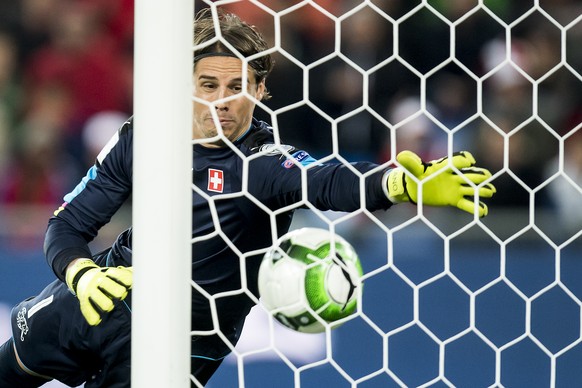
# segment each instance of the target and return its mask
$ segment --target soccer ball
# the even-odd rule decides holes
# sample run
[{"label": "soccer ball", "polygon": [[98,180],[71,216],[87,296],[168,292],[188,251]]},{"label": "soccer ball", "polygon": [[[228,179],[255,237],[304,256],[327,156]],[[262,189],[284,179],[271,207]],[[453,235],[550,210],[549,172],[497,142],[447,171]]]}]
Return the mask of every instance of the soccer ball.
[{"label": "soccer ball", "polygon": [[[265,254],[259,270],[258,283],[262,303],[275,318],[284,325],[296,331],[308,333],[317,333],[325,331],[327,323],[332,323],[353,314],[357,307],[358,293],[362,285],[361,279],[362,270],[359,258],[353,247],[348,242],[338,235],[333,236],[328,230],[316,228],[302,228],[286,234]],[[335,243],[335,250],[332,244],[332,239]],[[338,324],[329,326],[335,328]]]}]

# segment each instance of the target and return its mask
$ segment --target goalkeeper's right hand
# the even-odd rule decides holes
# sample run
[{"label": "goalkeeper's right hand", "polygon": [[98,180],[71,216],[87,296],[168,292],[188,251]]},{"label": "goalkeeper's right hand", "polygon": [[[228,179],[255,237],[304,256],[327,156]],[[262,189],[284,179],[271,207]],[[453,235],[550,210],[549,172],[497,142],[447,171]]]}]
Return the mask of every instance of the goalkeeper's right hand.
[{"label": "goalkeeper's right hand", "polygon": [[84,258],[76,260],[69,265],[66,272],[66,283],[71,291],[76,295],[80,303],[80,308],[83,315],[89,324],[93,326],[97,325],[102,321],[102,313],[113,311],[114,306],[114,300],[123,300],[127,295],[132,286],[133,278],[133,272],[132,267],[100,267],[91,260]]}]

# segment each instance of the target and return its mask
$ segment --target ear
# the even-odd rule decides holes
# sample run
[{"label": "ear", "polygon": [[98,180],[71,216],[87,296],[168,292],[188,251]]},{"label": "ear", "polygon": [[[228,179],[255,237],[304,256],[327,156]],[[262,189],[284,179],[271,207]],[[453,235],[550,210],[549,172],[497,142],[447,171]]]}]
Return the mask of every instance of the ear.
[{"label": "ear", "polygon": [[255,96],[256,99],[260,101],[263,99],[265,93],[266,87],[265,82],[263,79],[257,86],[257,90]]}]

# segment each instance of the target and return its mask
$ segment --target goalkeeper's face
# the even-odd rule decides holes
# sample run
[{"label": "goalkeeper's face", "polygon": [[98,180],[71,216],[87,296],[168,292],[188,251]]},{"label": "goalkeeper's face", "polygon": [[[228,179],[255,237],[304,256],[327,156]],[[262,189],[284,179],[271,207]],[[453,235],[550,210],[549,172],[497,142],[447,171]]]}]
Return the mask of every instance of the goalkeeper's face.
[{"label": "goalkeeper's face", "polygon": [[[193,77],[194,94],[193,111],[193,139],[206,139],[211,138],[210,142],[202,143],[209,147],[219,147],[224,146],[224,138],[234,141],[244,134],[250,126],[254,109],[256,104],[251,96],[257,100],[261,100],[265,90],[264,82],[256,83],[255,76],[250,67],[248,67],[246,83],[244,85],[242,75],[243,65],[242,61],[236,57],[210,56],[197,61]],[[221,127],[223,138],[220,134],[219,128]]]}]

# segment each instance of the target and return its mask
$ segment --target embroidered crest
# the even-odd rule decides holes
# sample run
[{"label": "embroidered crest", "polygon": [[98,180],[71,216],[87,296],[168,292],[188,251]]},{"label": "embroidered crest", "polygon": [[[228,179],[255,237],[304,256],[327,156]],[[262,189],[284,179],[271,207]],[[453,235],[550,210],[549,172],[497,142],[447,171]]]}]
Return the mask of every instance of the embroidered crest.
[{"label": "embroidered crest", "polygon": [[259,151],[260,152],[267,156],[271,156],[280,155],[285,151],[288,152],[294,149],[294,147],[289,145],[266,144],[265,144],[264,144],[260,146]]},{"label": "embroidered crest", "polygon": [[208,185],[207,190],[209,191],[221,193],[223,192],[224,182],[224,174],[222,170],[214,169],[209,168],[208,173]]},{"label": "embroidered crest", "polygon": [[21,334],[20,337],[21,341],[24,341],[25,337],[29,330],[29,328],[27,324],[26,315],[27,310],[26,307],[22,307],[22,308],[17,314],[17,327],[21,330]]}]

